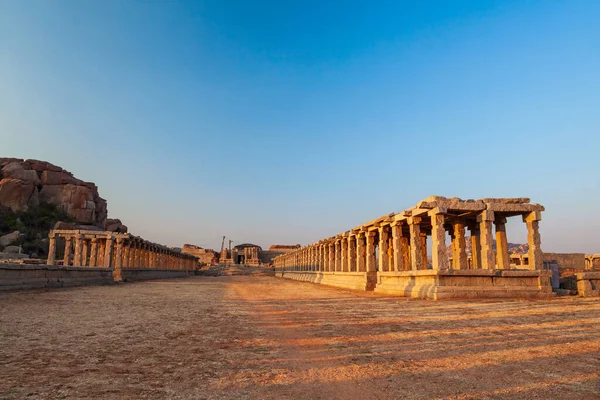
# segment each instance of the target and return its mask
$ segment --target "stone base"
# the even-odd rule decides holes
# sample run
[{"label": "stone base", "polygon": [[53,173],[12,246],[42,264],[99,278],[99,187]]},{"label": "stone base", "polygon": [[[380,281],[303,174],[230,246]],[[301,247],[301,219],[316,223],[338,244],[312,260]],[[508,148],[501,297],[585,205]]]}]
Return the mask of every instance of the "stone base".
[{"label": "stone base", "polygon": [[[82,267],[38,265],[29,265],[5,263],[0,263],[0,291],[51,288],[111,284],[115,283],[113,268]],[[121,273],[122,279],[130,281],[184,277],[194,275],[194,271],[179,270],[122,268]]]},{"label": "stone base", "polygon": [[551,271],[532,270],[447,270],[441,271],[423,270],[421,271],[384,272],[378,273],[375,292],[409,297],[438,299],[455,298],[505,298],[528,297],[552,297],[552,290],[550,281]]},{"label": "stone base", "polygon": [[578,294],[585,297],[600,296],[600,271],[595,272],[584,272],[575,274],[577,281],[577,288]]},{"label": "stone base", "polygon": [[112,269],[108,268],[71,267],[40,265],[6,264],[0,264],[0,291],[9,290],[21,290],[41,288],[67,287],[89,285],[101,285],[114,283],[112,273]]},{"label": "stone base", "polygon": [[431,270],[392,272],[325,272],[303,271],[285,271],[277,270],[275,276],[301,281],[323,284],[343,288],[367,291],[373,290],[378,293],[418,298],[440,299],[453,298],[498,298],[549,297],[553,295],[550,279],[552,271],[530,270],[455,270],[437,271]]},{"label": "stone base", "polygon": [[276,276],[295,280],[316,283],[343,288],[367,291],[373,290],[376,282],[376,272],[326,272],[304,271],[287,271],[283,272],[279,270],[276,272]]}]

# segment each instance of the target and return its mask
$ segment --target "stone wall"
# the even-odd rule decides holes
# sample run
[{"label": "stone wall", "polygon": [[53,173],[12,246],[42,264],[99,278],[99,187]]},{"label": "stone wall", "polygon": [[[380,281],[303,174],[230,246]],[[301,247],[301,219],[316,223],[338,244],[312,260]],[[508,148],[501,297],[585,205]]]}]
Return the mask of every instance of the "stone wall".
[{"label": "stone wall", "polygon": [[555,261],[558,265],[560,270],[568,269],[579,270],[586,270],[585,253],[549,253],[543,252],[543,261],[548,262]]},{"label": "stone wall", "polygon": [[[116,281],[113,276],[113,268],[100,268],[40,265],[31,265],[0,263],[0,291],[36,289],[112,284]],[[195,271],[181,270],[132,268],[123,268],[121,273],[123,281],[134,281],[183,277],[192,276]]]},{"label": "stone wall", "polygon": [[110,284],[114,283],[111,268],[93,268],[52,266],[44,265],[0,264],[0,265],[0,291],[5,290],[18,290],[77,286]]}]

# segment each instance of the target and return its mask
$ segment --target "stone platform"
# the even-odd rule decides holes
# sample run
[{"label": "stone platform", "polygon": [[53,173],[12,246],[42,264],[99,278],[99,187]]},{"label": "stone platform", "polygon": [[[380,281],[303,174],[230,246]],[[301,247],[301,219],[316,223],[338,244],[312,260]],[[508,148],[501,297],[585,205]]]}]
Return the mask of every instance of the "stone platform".
[{"label": "stone platform", "polygon": [[0,291],[64,287],[91,285],[101,285],[114,283],[112,269],[110,268],[68,267],[61,266],[39,265],[29,265],[4,263],[0,265]]},{"label": "stone platform", "polygon": [[552,297],[552,290],[550,282],[551,271],[509,270],[448,270],[444,271],[426,270],[420,271],[384,272],[377,273],[294,271],[277,272],[276,276],[294,280],[323,284],[336,287],[417,298],[441,299],[454,298],[505,298],[528,297]]},{"label": "stone platform", "polygon": [[[96,285],[105,285],[115,283],[114,268],[60,266],[42,265],[29,265],[5,263],[0,263],[0,291],[36,289]],[[194,271],[188,270],[156,269],[132,268],[125,268],[121,270],[122,281],[134,281],[173,278],[190,276],[194,275]]]},{"label": "stone platform", "polygon": [[577,290],[579,295],[586,297],[596,296],[600,296],[600,271],[596,271],[592,272],[584,272],[575,274],[577,281]]},{"label": "stone platform", "polygon": [[526,297],[548,297],[553,295],[550,281],[551,271],[534,270],[446,270],[442,271],[430,270],[422,270],[420,271],[383,272],[377,274],[377,284],[374,290],[378,293],[398,295],[409,297],[438,299],[457,298],[503,298]]},{"label": "stone platform", "polygon": [[374,289],[376,282],[376,274],[371,272],[327,272],[305,271],[277,271],[276,276],[288,279],[314,283],[318,283],[331,286],[349,289],[361,290],[366,291]]}]

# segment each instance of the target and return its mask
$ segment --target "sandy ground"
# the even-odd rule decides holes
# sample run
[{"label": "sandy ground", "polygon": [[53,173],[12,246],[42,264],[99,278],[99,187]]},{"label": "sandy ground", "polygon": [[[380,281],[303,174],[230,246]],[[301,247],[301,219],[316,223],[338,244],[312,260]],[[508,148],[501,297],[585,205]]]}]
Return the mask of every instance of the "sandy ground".
[{"label": "sandy ground", "polygon": [[328,399],[533,398],[600,399],[600,300],[567,298],[539,301],[421,301],[350,291],[268,277],[206,277],[36,292],[0,293],[0,398],[115,398],[278,399]]}]

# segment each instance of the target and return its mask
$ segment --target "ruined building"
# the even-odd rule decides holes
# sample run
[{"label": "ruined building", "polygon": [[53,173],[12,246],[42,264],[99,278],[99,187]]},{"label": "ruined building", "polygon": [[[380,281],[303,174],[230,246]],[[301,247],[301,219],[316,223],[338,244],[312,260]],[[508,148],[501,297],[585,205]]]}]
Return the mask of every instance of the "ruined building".
[{"label": "ruined building", "polygon": [[[275,263],[277,276],[344,287],[417,297],[436,298],[469,297],[500,297],[547,296],[551,294],[550,272],[544,270],[539,224],[544,207],[538,204],[531,204],[528,198],[489,198],[478,200],[468,200],[433,196],[402,212],[389,214],[276,258]],[[528,228],[528,253],[523,265],[511,270],[506,227],[507,218],[520,217]],[[469,263],[466,251],[466,230],[470,230],[472,255]],[[431,263],[428,262],[428,240],[431,240]],[[447,245],[451,248],[451,257],[447,251]],[[496,248],[492,247],[495,235]],[[451,243],[446,243],[447,233]]]}]

